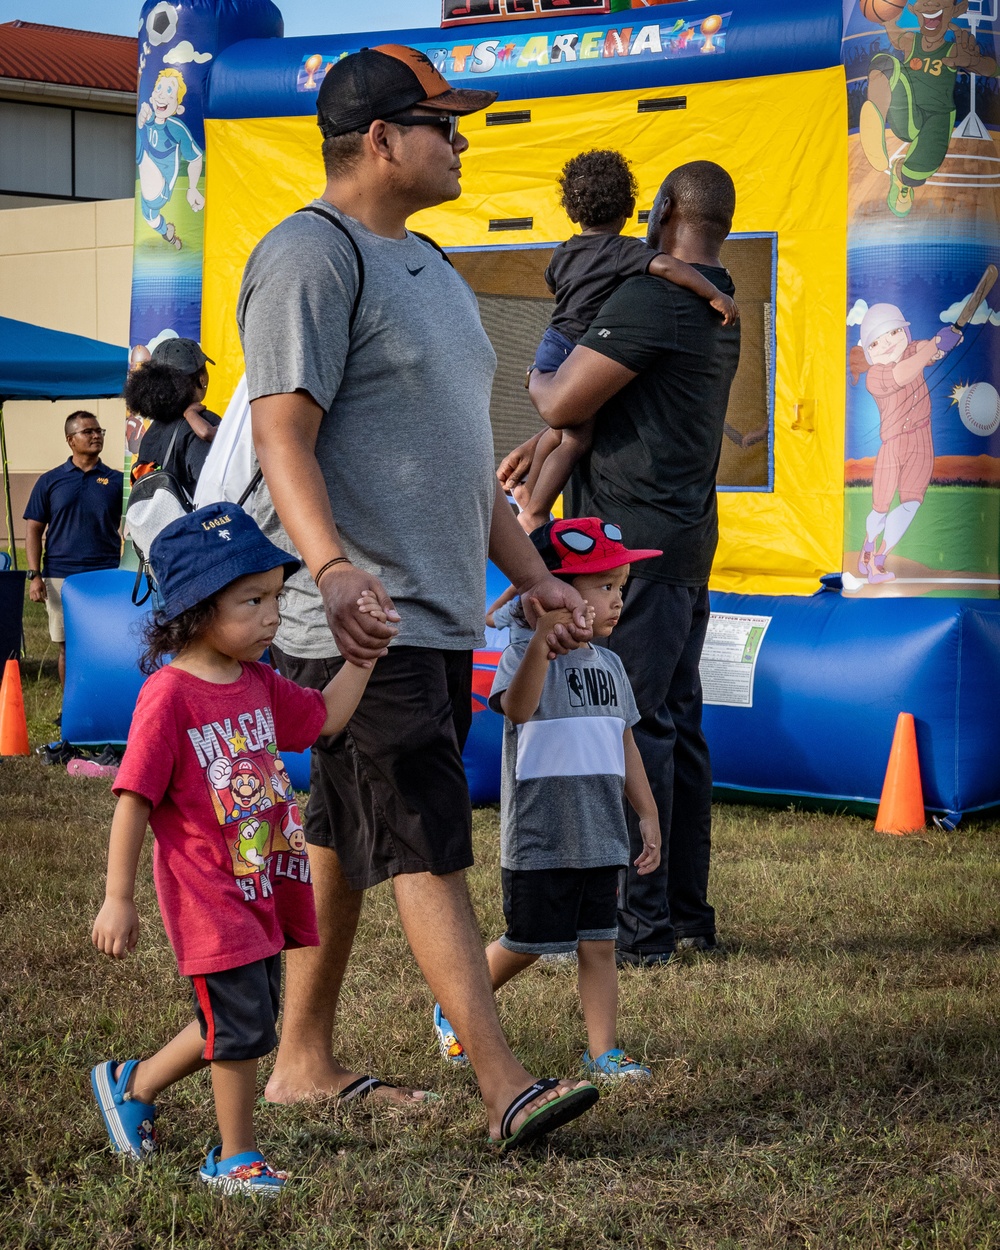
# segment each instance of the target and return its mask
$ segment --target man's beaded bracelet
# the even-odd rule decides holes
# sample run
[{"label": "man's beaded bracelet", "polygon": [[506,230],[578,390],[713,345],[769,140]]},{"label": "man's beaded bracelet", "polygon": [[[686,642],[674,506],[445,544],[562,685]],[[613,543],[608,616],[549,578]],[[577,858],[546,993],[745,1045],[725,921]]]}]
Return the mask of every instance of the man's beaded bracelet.
[{"label": "man's beaded bracelet", "polygon": [[351,563],[350,557],[340,556],[327,561],[320,569],[314,578],[314,582],[318,587],[322,577],[330,568],[341,563]]}]

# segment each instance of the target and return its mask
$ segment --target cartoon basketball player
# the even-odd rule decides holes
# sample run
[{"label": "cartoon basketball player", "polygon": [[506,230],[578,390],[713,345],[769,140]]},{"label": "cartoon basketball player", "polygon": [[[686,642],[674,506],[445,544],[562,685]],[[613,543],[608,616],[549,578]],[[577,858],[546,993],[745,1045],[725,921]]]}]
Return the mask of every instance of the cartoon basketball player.
[{"label": "cartoon basketball player", "polygon": [[[891,169],[887,205],[896,216],[905,217],[913,207],[915,189],[925,184],[944,162],[955,123],[954,91],[957,71],[962,70],[988,78],[997,73],[997,61],[980,50],[970,30],[952,26],[953,20],[966,12],[969,0],[916,0],[907,6],[918,20],[918,30],[903,28],[892,18],[882,22],[892,47],[902,54],[901,59],[887,52],[876,53],[870,61],[867,96],[860,113],[859,134],[867,160],[877,170]],[[901,161],[890,166],[886,141],[886,127],[909,145]],[[954,38],[946,38],[950,27]]]},{"label": "cartoon basketball player", "polygon": [[[895,575],[885,567],[886,557],[902,538],[921,505],[933,471],[934,454],[931,430],[931,399],[923,371],[962,341],[962,336],[951,330],[928,340],[912,341],[908,323],[898,306],[882,303],[871,306],[862,319],[858,346],[851,353],[852,381],[856,383],[861,373],[866,372],[866,386],[879,409],[881,445],[875,461],[872,488],[872,509],[866,520],[866,538],[859,556],[858,569],[871,585],[893,580]],[[898,489],[899,504],[890,507]],[[881,535],[883,542],[878,552],[875,548]]]},{"label": "cartoon basketball player", "polygon": [[176,233],[174,224],[165,220],[160,211],[170,200],[180,173],[181,160],[187,161],[188,184],[187,199],[192,210],[198,213],[204,206],[205,201],[197,186],[203,167],[203,153],[186,126],[177,116],[184,112],[183,101],[187,88],[182,74],[174,68],[164,68],[158,75],[148,102],[143,102],[137,116],[136,160],[139,176],[142,214],[148,225],[179,251],[183,243]]}]

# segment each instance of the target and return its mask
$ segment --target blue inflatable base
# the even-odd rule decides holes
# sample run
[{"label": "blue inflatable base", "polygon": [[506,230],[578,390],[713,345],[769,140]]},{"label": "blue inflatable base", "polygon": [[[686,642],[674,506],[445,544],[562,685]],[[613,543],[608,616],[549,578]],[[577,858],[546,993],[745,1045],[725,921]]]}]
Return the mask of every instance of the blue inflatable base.
[{"label": "blue inflatable base", "polygon": [[751,707],[705,706],[704,726],[711,750],[714,782],[721,791],[738,791],[747,799],[778,795],[851,804],[878,804],[898,712],[914,714],[925,807],[935,811],[964,813],[1000,804],[1000,772],[992,727],[1000,697],[1000,602],[935,598],[853,599],[828,590],[806,598],[712,594],[712,612],[770,617],[760,649]]},{"label": "blue inflatable base", "polygon": [[[135,573],[122,570],[111,570],[70,576],[64,583],[63,598],[66,627],[66,684],[63,697],[62,732],[64,739],[80,745],[126,742],[138,694],[144,679],[138,668],[142,628],[147,616],[147,608],[137,608],[130,602]],[[499,653],[506,644],[506,631],[488,630],[487,643],[491,651],[476,652],[472,724],[463,757],[473,804],[491,803],[499,800],[500,758],[503,718],[485,705]],[[291,780],[298,790],[309,789],[310,753],[281,753]],[[508,583],[493,565],[488,566],[487,597],[490,603],[502,593]]]},{"label": "blue inflatable base", "polygon": [[[993,727],[1000,702],[1000,602],[935,598],[852,599],[827,590],[807,598],[712,594],[713,612],[768,617],[769,623],[759,649],[751,707],[706,705],[704,719],[717,790],[752,801],[782,796],[846,805],[878,803],[898,712],[907,711],[915,717],[925,805],[936,812],[968,812],[1000,805],[1000,771]],[[79,744],[125,741],[142,678],[137,666],[143,611],[131,605],[132,572],[108,571],[68,577],[63,590],[67,639],[67,678],[63,709],[63,735]],[[499,796],[502,718],[485,705],[505,633],[489,630],[486,650],[475,653],[472,725],[464,757],[473,803],[495,802]],[[283,755],[296,788],[309,788],[309,754]],[[491,566],[487,590],[491,602],[507,584]]]}]

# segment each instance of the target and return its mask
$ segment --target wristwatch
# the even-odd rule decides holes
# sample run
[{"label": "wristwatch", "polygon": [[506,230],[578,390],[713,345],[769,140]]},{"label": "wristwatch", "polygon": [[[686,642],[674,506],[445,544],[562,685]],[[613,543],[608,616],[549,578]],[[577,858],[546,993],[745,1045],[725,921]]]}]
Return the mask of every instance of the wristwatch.
[{"label": "wristwatch", "polygon": [[529,390],[531,376],[532,372],[536,370],[539,367],[534,363],[527,367],[525,377],[524,388]]},{"label": "wristwatch", "polygon": [[33,580],[41,575],[38,570],[28,569],[27,572],[27,578],[29,581]]}]

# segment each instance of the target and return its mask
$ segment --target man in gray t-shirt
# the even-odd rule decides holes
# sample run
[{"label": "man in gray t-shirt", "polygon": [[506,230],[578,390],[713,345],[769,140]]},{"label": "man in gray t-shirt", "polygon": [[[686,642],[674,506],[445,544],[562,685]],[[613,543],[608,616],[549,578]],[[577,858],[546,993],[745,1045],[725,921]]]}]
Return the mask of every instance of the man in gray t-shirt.
[{"label": "man in gray t-shirt", "polygon": [[[478,1077],[494,1139],[519,1145],[579,1115],[597,1097],[594,1087],[573,1081],[536,1083],[511,1053],[500,1029],[463,870],[472,864],[471,811],[460,751],[471,720],[471,651],[482,640],[486,554],[546,611],[568,608],[573,620],[549,635],[556,654],[589,635],[581,598],[551,576],[507,508],[493,478],[489,402],[495,355],[482,328],[474,295],[436,246],[405,228],[411,213],[458,197],[463,139],[458,119],[493,102],[494,93],[451,89],[422,53],[395,44],[344,57],[326,73],[317,103],[328,183],[323,197],[277,226],[256,248],[247,265],[237,311],[246,360],[255,447],[268,488],[254,508],[266,532],[301,554],[305,567],[290,583],[274,654],[283,673],[304,684],[322,686],[343,662],[375,667],[365,695],[345,733],[314,749],[306,821],[321,947],[288,952],[285,1027],[267,1098],[284,1103],[319,1096],[418,1098],[342,1067],[331,1057],[331,1037],[339,989],[355,932],[364,888],[391,877],[401,918],[418,965],[462,1035]],[[376,594],[387,620],[356,612],[357,599],[366,590]]]}]

